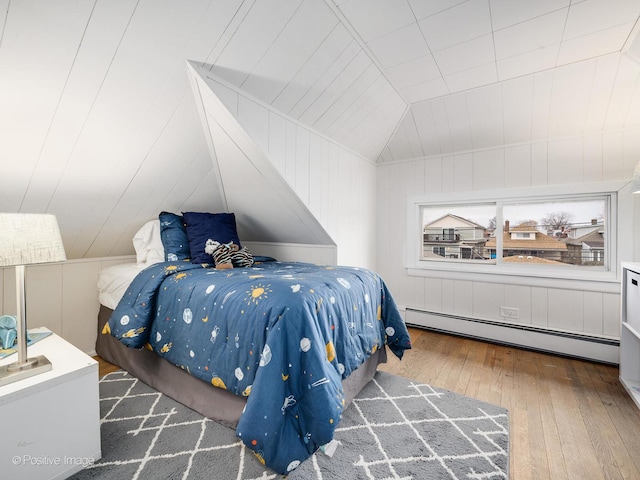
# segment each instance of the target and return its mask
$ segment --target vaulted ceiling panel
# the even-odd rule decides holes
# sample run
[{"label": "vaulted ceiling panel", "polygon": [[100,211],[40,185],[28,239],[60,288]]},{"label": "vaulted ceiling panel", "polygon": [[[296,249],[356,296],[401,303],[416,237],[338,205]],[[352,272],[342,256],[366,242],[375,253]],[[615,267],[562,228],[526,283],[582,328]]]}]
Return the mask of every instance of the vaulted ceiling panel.
[{"label": "vaulted ceiling panel", "polygon": [[388,0],[351,0],[346,2],[339,2],[339,8],[346,15],[354,29],[356,30],[362,39],[366,42],[382,36],[390,32],[398,30],[414,22],[415,18],[412,10],[407,2],[391,2]]},{"label": "vaulted ceiling panel", "polygon": [[[406,117],[408,121],[415,121],[416,129],[420,136],[422,148],[425,156],[444,153],[440,146],[440,142],[438,137],[436,119],[434,115],[431,101],[419,104],[419,108],[412,108],[410,113]],[[394,138],[398,136],[397,134]]]},{"label": "vaulted ceiling panel", "polygon": [[331,108],[336,110],[335,120],[325,127],[326,134],[342,143],[346,143],[351,133],[349,129],[350,125],[350,119],[355,120],[356,124],[366,120],[377,105],[367,101],[367,98],[374,97],[378,98],[382,101],[389,92],[388,87],[388,83],[385,78],[381,76],[375,65],[371,65],[362,75],[362,81],[355,85],[350,90],[350,95],[356,99],[353,103],[345,104],[343,99],[338,100]]},{"label": "vaulted ceiling panel", "polygon": [[466,95],[457,94],[459,95],[452,95],[446,98],[445,106],[447,114],[447,123],[451,129],[452,146],[454,151],[466,151],[471,149],[473,144],[471,134],[469,122],[469,107]]},{"label": "vaulted ceiling panel", "polygon": [[242,8],[238,11],[237,17],[241,20],[231,37],[223,44],[215,57],[211,57],[207,60],[211,67],[211,71],[234,85],[239,86],[246,82],[256,67],[272,46],[303,2],[299,0],[276,0],[268,2],[243,2]]},{"label": "vaulted ceiling panel", "polygon": [[339,22],[329,33],[320,46],[309,57],[307,62],[297,71],[295,75],[276,97],[272,103],[273,107],[285,113],[295,116],[305,109],[299,106],[305,97],[317,98],[322,92],[323,79],[329,69],[336,63],[340,64],[340,58],[348,49],[359,49],[347,29]]},{"label": "vaulted ceiling panel", "polygon": [[567,14],[566,8],[545,14],[527,21],[521,22],[494,32],[496,59],[501,60],[511,58],[515,56],[538,50],[547,48],[553,45],[560,44],[562,37]]},{"label": "vaulted ceiling panel", "polygon": [[554,74],[554,70],[547,70],[534,76],[532,117],[532,129],[531,138],[536,139],[547,138],[549,133],[549,117],[552,106],[551,99],[553,94]]},{"label": "vaulted ceiling panel", "polygon": [[363,50],[359,50],[357,54],[340,70],[337,76],[333,79],[326,90],[322,92],[322,95],[318,96],[301,115],[294,117],[304,123],[322,131],[322,127],[330,126],[331,121],[327,112],[342,96],[348,88],[352,86],[357,80],[373,63]]},{"label": "vaulted ceiling panel", "polygon": [[571,135],[582,134],[584,121],[590,100],[591,87],[597,62],[581,62],[554,71],[553,88],[550,106],[548,135],[552,137],[563,137]]},{"label": "vaulted ceiling panel", "polygon": [[[43,139],[35,168],[21,206],[24,211],[45,211],[55,193],[58,184],[68,168],[68,163],[76,147],[77,142],[86,127],[87,118],[99,94],[102,83],[107,75],[111,60],[115,54],[121,41],[122,33],[130,19],[133,8],[116,7],[110,2],[97,4],[91,14],[92,20],[91,27],[86,29],[78,39],[83,47],[78,49],[72,64],[69,68],[65,84],[59,92],[58,103],[55,111],[51,117],[47,133]],[[22,102],[26,100],[20,97]]]},{"label": "vaulted ceiling panel", "polygon": [[405,104],[398,101],[397,92],[385,83],[376,95],[379,99],[379,103],[375,104],[368,102],[354,115],[363,122],[377,126],[377,130],[372,130],[356,128],[352,125],[347,126],[351,132],[348,137],[343,137],[342,144],[368,159],[377,158],[390,139],[388,134],[394,132],[399,120],[405,115],[407,108]]},{"label": "vaulted ceiling panel", "polygon": [[441,98],[433,101],[430,106],[432,116],[433,116],[435,128],[438,137],[439,149],[441,153],[451,153],[454,151],[448,114],[446,107],[446,98]]},{"label": "vaulted ceiling panel", "polygon": [[637,17],[640,7],[637,1],[633,0],[617,0],[613,2],[606,0],[589,0],[591,1],[573,2],[570,9],[570,14],[567,19],[564,36],[565,39],[572,39],[592,34],[610,27],[627,24],[636,22],[629,20]]},{"label": "vaulted ceiling panel", "polygon": [[640,64],[623,57],[620,61],[617,71],[615,81],[610,92],[610,100],[607,106],[604,125],[606,129],[619,129],[627,127],[640,127],[637,116],[639,103],[637,103],[640,86]]},{"label": "vaulted ceiling panel", "polygon": [[[268,135],[256,134],[255,145],[268,152],[278,173],[295,183],[297,155],[301,157],[298,172],[327,176],[327,166],[346,161],[344,155],[329,155],[337,141],[353,155],[381,162],[445,154],[443,173],[467,166],[470,151],[533,141],[530,170],[533,183],[550,178],[546,142],[559,141],[552,149],[554,158],[566,152],[567,136],[588,135],[603,155],[621,152],[622,130],[640,127],[640,3],[636,0],[301,0],[154,0],[72,0],[0,1],[0,156],[5,162],[0,210],[57,213],[70,258],[130,253],[130,233],[162,209],[223,209],[223,198],[185,72],[185,59],[198,59],[200,66],[256,97],[256,103],[239,105],[238,98],[219,88],[218,95],[229,112],[260,133],[266,120],[270,126]],[[607,178],[619,172],[601,171],[602,159],[584,167],[585,178]],[[308,149],[294,142],[299,129],[309,129]],[[318,193],[314,184],[301,193],[311,204]],[[332,221],[325,205],[316,215]],[[294,123],[273,112],[280,112],[300,123]]]},{"label": "vaulted ceiling panel", "polygon": [[21,207],[33,173],[47,161],[40,156],[45,142],[79,47],[87,19],[91,13],[91,6],[87,4],[71,9],[75,2],[62,1],[57,4],[46,2],[33,7],[24,1],[12,6],[10,19],[8,14],[2,29],[0,56],[0,102],[4,115],[0,115],[0,127],[4,156],[11,165],[13,172],[10,182],[4,182],[0,194],[0,205],[10,211],[18,211]]},{"label": "vaulted ceiling panel", "polygon": [[526,75],[530,75],[534,72],[540,72],[554,68],[557,60],[560,47],[560,43],[532,50],[496,61],[496,66],[499,80],[507,80]]},{"label": "vaulted ceiling panel", "polygon": [[439,68],[431,54],[427,54],[410,61],[386,69],[387,74],[391,80],[402,92],[410,103],[415,103],[410,100],[409,88],[416,87],[419,89],[426,90],[429,96],[425,98],[419,98],[422,100],[435,96],[439,96],[442,94],[420,85],[436,79],[441,81],[441,76]]},{"label": "vaulted ceiling panel", "polygon": [[[469,112],[471,135],[474,149],[491,147],[504,144],[504,125],[503,106],[502,89],[500,84],[493,84],[487,87],[470,91],[466,93]],[[453,123],[457,119],[451,119]]]},{"label": "vaulted ceiling panel", "polygon": [[[398,132],[389,145],[388,156],[380,159],[398,159],[399,152],[411,152],[410,145],[401,146],[416,132],[420,135],[425,156],[452,152],[487,148],[500,145],[580,135],[598,131],[639,127],[637,101],[640,84],[640,65],[623,55],[614,54],[519,78],[447,96],[444,104],[438,99],[412,104],[411,112],[400,125]],[[445,104],[447,115],[442,113]],[[464,140],[470,135],[471,142]]]},{"label": "vaulted ceiling panel", "polygon": [[[571,0],[538,0],[533,2],[528,0],[490,0],[491,16],[494,29],[498,30],[534,19],[541,17],[552,12],[561,11],[566,12],[566,8],[571,4]],[[517,40],[526,42],[527,38],[520,38]]]},{"label": "vaulted ceiling panel", "polygon": [[[381,161],[392,161],[396,159],[416,158],[422,156],[422,140],[417,131],[417,125],[411,115],[406,115],[396,133],[385,149],[381,157]],[[417,145],[418,149],[412,149],[412,145]]]},{"label": "vaulted ceiling panel", "polygon": [[303,66],[318,48],[322,46],[324,41],[337,24],[338,20],[331,10],[322,2],[304,1],[296,11],[289,22],[284,25],[282,30],[261,59],[257,62],[246,81],[239,85],[242,89],[267,103],[271,104],[283,89]]},{"label": "vaulted ceiling panel", "polygon": [[[158,136],[154,140],[148,152],[138,153],[146,159],[139,164],[135,172],[130,173],[127,185],[113,205],[111,211],[104,221],[95,241],[91,245],[87,252],[89,256],[99,256],[99,252],[114,250],[118,251],[127,246],[140,223],[157,215],[159,208],[167,210],[177,207],[178,211],[187,200],[194,185],[194,178],[200,180],[210,172],[212,167],[201,131],[194,130],[193,116],[194,104],[192,96],[184,97]],[[127,229],[132,235],[126,235],[114,244],[108,232],[117,230],[123,218],[134,218],[138,220]],[[176,168],[176,154],[181,155],[180,168]],[[166,114],[157,113],[159,118],[166,118]],[[206,184],[198,187],[206,188]],[[168,192],[173,192],[169,197]]]},{"label": "vaulted ceiling panel", "polygon": [[361,48],[355,40],[351,39],[345,46],[336,59],[332,62],[328,62],[322,75],[313,81],[303,96],[295,104],[291,109],[286,112],[291,116],[303,121],[303,116],[325,92],[329,92],[337,86],[334,82],[339,78],[345,68],[355,59],[360,57],[362,53]]},{"label": "vaulted ceiling panel", "polygon": [[268,152],[269,148],[269,131],[270,111],[253,101],[248,100],[246,97],[239,96],[238,101],[238,105],[236,117],[246,131],[251,132],[251,138],[263,152]]},{"label": "vaulted ceiling panel", "polygon": [[[117,54],[109,64],[108,74],[100,86],[100,90],[85,121],[82,132],[67,162],[67,171],[61,179],[49,205],[52,211],[67,211],[74,208],[77,200],[67,193],[80,183],[92,193],[83,202],[82,214],[60,220],[62,229],[78,231],[77,239],[65,242],[71,258],[87,255],[99,234],[110,230],[104,227],[142,164],[154,155],[150,152],[158,138],[165,135],[165,128],[183,101],[193,102],[188,96],[184,79],[184,61],[179,61],[181,72],[177,70],[178,62],[193,36],[193,28],[207,9],[204,4],[190,4],[189,8],[167,1],[159,13],[156,4],[141,4],[134,10],[118,45]],[[173,155],[181,155],[182,144],[171,142],[170,146]],[[179,89],[167,88],[179,74],[182,79]],[[193,125],[197,125],[197,119],[189,115]],[[96,148],[96,140],[100,140],[101,148]],[[171,37],[165,34],[171,30]]]},{"label": "vaulted ceiling panel", "polygon": [[[370,10],[362,9],[362,0],[335,3],[339,11],[354,29],[371,54],[411,107],[415,118],[422,117],[423,102],[434,102],[429,110],[438,113],[437,98],[462,94],[472,103],[487,95],[498,102],[498,110],[487,104],[489,119],[481,122],[483,112],[470,107],[472,145],[464,141],[466,117],[448,116],[446,126],[438,122],[430,133],[419,130],[426,155],[443,153],[460,147],[487,148],[509,140],[525,141],[550,135],[581,134],[586,123],[597,124],[596,115],[612,117],[595,104],[601,104],[602,95],[593,100],[584,96],[594,76],[583,73],[593,68],[590,64],[571,70],[569,64],[594,61],[610,54],[619,55],[634,34],[640,14],[640,3],[630,0],[587,0],[572,3],[568,0],[544,0],[533,2],[522,0],[480,0],[425,2],[411,0],[377,1]],[[404,121],[379,161],[397,158],[399,152],[412,152],[411,146],[400,147],[400,142],[409,140]],[[535,78],[531,93],[531,80],[524,83],[522,94],[530,96],[517,99],[517,105],[506,104],[502,94],[491,86],[516,81],[504,88],[509,100],[519,97],[518,78]],[[509,120],[508,132],[497,115],[501,115],[502,107]],[[529,102],[537,103],[533,111],[527,111]],[[381,11],[385,9],[389,18],[385,23]],[[407,6],[413,14],[413,21],[406,13]],[[572,90],[566,86],[572,83],[577,85]],[[629,100],[628,92],[621,96]],[[422,35],[415,35],[417,27]]]},{"label": "vaulted ceiling panel", "polygon": [[[210,54],[202,65],[215,74],[260,100],[326,135],[333,136],[339,129],[339,141],[360,154],[375,160],[390,138],[406,109],[406,103],[350,30],[351,26],[343,23],[330,3],[310,0],[293,2],[244,2],[237,14],[243,20],[231,22],[228,32],[222,40],[225,46],[216,45],[216,55]],[[383,113],[368,116],[362,112],[379,112],[381,99],[384,103]],[[369,88],[376,82],[386,84],[380,88]]]},{"label": "vaulted ceiling panel", "polygon": [[618,50],[620,46],[624,44],[628,37],[630,31],[633,27],[635,23],[629,23],[624,25],[615,26],[579,37],[563,41],[560,47],[557,63],[563,65],[602,55]]},{"label": "vaulted ceiling panel", "polygon": [[430,55],[431,53],[417,24],[413,23],[412,24],[371,40],[367,44],[377,59],[385,69],[389,69],[399,65],[404,65],[414,60]]},{"label": "vaulted ceiling panel", "polygon": [[442,74],[446,77],[457,73],[469,71],[471,69],[485,65],[490,65],[493,72],[492,81],[496,81],[495,68],[495,57],[493,39],[493,35],[484,35],[438,51],[434,53],[434,58],[437,63]]},{"label": "vaulted ceiling panel", "polygon": [[[228,101],[234,97],[230,87],[207,71],[189,62],[189,73],[202,123],[213,158],[213,163],[219,174],[219,186],[224,195],[225,209],[235,213],[240,237],[248,240],[332,245],[333,241],[306,206],[309,199],[308,192],[295,192],[268,157],[269,109],[259,105],[246,94],[235,93],[238,114],[234,115],[219,98],[216,92],[221,91]],[[296,174],[308,178],[309,170],[305,170],[305,162],[301,155],[302,151],[306,151],[308,167],[309,131],[299,130],[296,134],[294,147],[296,154]]]},{"label": "vaulted ceiling panel", "polygon": [[604,127],[605,118],[601,113],[607,111],[610,98],[610,92],[612,92],[618,69],[621,58],[620,56],[609,55],[604,57],[599,58],[596,63],[590,93],[588,108],[585,116],[584,125],[585,133],[601,132]]},{"label": "vaulted ceiling panel", "polygon": [[482,36],[492,32],[491,15],[487,0],[470,0],[420,20],[418,22],[427,43],[433,52],[439,51]]},{"label": "vaulted ceiling panel", "polygon": [[533,97],[534,79],[530,76],[526,76],[502,83],[502,90],[503,100],[502,104],[504,121],[504,140],[506,144],[511,144],[525,142],[531,138],[531,128],[533,104]]}]

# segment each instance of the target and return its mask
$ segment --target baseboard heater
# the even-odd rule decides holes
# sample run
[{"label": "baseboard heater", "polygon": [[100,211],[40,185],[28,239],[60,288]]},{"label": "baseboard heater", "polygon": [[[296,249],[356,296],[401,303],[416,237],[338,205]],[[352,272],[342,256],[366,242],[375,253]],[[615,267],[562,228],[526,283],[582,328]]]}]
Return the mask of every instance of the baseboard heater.
[{"label": "baseboard heater", "polygon": [[594,361],[615,365],[619,365],[619,340],[569,332],[546,329],[529,325],[520,325],[492,320],[481,319],[416,309],[407,307],[405,317],[407,325],[445,333],[453,334],[494,343]]}]

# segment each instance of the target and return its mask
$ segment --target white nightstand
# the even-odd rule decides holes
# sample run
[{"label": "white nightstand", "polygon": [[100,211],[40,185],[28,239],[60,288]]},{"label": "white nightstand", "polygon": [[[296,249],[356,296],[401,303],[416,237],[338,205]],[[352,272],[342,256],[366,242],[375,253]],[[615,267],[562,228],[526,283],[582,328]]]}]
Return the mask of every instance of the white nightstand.
[{"label": "white nightstand", "polygon": [[[0,477],[10,479],[65,479],[101,457],[98,375],[98,363],[72,345],[54,334],[28,347],[28,356],[45,355],[53,365],[50,371],[0,387]],[[15,362],[17,358],[15,354],[0,361],[0,365]]]}]

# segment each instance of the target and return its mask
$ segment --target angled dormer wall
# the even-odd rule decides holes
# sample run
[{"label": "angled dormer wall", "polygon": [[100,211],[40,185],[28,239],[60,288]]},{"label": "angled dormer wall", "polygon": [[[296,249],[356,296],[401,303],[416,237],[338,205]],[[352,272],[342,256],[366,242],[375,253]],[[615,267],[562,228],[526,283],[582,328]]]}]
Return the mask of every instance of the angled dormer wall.
[{"label": "angled dormer wall", "polygon": [[236,214],[240,237],[245,240],[326,245],[337,245],[337,263],[375,268],[376,167],[374,163],[258,100],[189,61],[188,67],[190,79],[218,178],[218,183],[228,210]]}]

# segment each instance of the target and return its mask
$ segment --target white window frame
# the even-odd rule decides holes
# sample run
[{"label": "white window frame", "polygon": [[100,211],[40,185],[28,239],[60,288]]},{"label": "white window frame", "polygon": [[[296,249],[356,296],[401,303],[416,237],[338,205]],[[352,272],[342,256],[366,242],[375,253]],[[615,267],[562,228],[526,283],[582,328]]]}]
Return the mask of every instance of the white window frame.
[{"label": "white window frame", "polygon": [[[605,290],[614,292],[619,285],[612,285],[619,282],[620,261],[632,250],[632,239],[624,240],[617,235],[620,229],[618,218],[620,209],[633,212],[633,202],[627,182],[618,181],[571,185],[514,188],[495,190],[430,194],[409,198],[407,206],[407,235],[406,268],[409,275],[418,276],[494,282],[506,281],[516,284],[571,287],[571,281],[592,283],[595,290],[600,290],[607,284]],[[427,205],[445,205],[496,204],[496,226],[499,230],[504,223],[501,205],[522,202],[568,201],[596,196],[609,196],[605,238],[605,267],[569,265],[553,266],[530,265],[504,262],[499,258],[492,262],[421,260],[421,241],[422,228],[421,207]],[[498,250],[502,251],[502,235],[496,235]],[[629,237],[633,233],[627,228]]]}]

